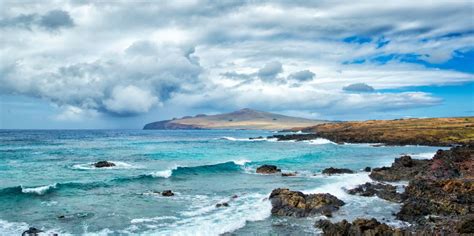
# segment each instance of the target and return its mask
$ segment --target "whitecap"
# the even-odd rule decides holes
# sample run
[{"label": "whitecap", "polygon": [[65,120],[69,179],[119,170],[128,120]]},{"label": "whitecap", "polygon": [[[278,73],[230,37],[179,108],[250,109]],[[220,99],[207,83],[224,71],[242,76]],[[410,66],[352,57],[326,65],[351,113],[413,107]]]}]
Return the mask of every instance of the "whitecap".
[{"label": "whitecap", "polygon": [[44,194],[51,189],[53,189],[57,187],[57,183],[54,183],[54,184],[42,186],[36,187],[25,187],[21,186],[22,192],[25,193],[29,193],[33,194],[42,195]]},{"label": "whitecap", "polygon": [[[370,197],[351,195],[346,192],[346,189],[350,189],[367,182],[373,182],[368,175],[368,173],[358,173],[354,174],[346,174],[330,176],[318,175],[313,178],[325,178],[325,184],[317,188],[303,191],[305,193],[329,193],[344,201],[346,204],[333,214],[333,220],[338,221],[345,219],[351,221],[357,218],[374,218],[390,225],[398,225],[403,223],[395,218],[394,213],[400,211],[400,204],[387,201],[374,196]],[[356,211],[353,209],[359,209]]]},{"label": "whitecap", "polygon": [[305,141],[303,142],[306,142],[310,144],[317,145],[331,144],[335,144],[335,143],[327,139],[322,138],[318,138],[316,139]]},{"label": "whitecap", "polygon": [[160,217],[144,218],[139,218],[133,219],[131,220],[131,224],[139,224],[143,223],[156,222],[166,220],[176,220],[179,218],[172,216],[158,216]]},{"label": "whitecap", "polygon": [[231,161],[233,162],[237,165],[243,166],[244,165],[247,163],[249,163],[252,161],[245,159],[240,159],[239,160],[235,160]]},{"label": "whitecap", "polygon": [[426,153],[410,154],[410,156],[414,159],[432,159],[436,153],[437,152],[424,152]]},{"label": "whitecap", "polygon": [[[210,199],[205,206],[196,209],[192,209],[192,211],[197,212],[191,217],[187,217],[170,224],[164,226],[158,230],[154,230],[144,233],[148,234],[181,235],[220,235],[227,232],[232,232],[245,226],[246,222],[261,221],[271,216],[271,204],[266,195],[260,194],[251,194],[247,195],[243,195],[229,202],[229,207],[215,208],[216,199]],[[199,204],[203,204],[201,201]]]},{"label": "whitecap", "polygon": [[135,169],[140,167],[138,166],[132,165],[128,163],[119,161],[108,161],[115,164],[115,166],[103,168],[97,168],[94,166],[95,162],[85,163],[80,164],[76,164],[72,166],[72,169],[87,170],[96,170],[105,169],[103,170],[110,169]]},{"label": "whitecap", "polygon": [[[29,229],[30,227],[27,223],[23,222],[11,222],[4,220],[0,219],[0,235],[20,235],[25,231]],[[56,235],[54,234],[63,235],[72,235],[70,234],[58,229],[48,229],[48,230],[41,228],[38,229],[45,231],[39,235]]]}]

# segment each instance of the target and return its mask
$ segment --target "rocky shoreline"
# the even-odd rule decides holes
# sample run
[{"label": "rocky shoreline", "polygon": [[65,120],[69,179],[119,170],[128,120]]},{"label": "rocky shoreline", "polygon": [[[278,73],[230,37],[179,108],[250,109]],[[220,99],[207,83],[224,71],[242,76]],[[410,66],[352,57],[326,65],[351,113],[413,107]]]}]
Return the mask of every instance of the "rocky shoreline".
[{"label": "rocky shoreline", "polygon": [[[320,220],[315,223],[315,227],[321,229],[324,235],[474,235],[474,145],[464,145],[445,150],[438,150],[433,159],[425,160],[415,160],[408,156],[402,156],[396,159],[390,167],[375,168],[371,170],[370,177],[375,182],[369,182],[348,190],[347,193],[362,196],[376,196],[383,199],[401,204],[401,209],[396,215],[397,219],[408,222],[411,226],[399,229],[391,227],[374,219],[357,219],[350,223],[345,220],[335,223],[328,220]],[[329,193],[319,194],[305,194],[287,189],[274,189],[269,198],[272,204],[272,214],[276,216],[284,216],[305,217],[319,214],[330,218],[333,212],[337,211],[345,203]],[[396,192],[396,186],[388,184],[399,180],[409,181],[403,193]],[[340,173],[350,173],[348,170]]]},{"label": "rocky shoreline", "polygon": [[280,141],[285,141],[292,140],[299,141],[312,140],[318,138],[324,138],[336,143],[382,143],[385,145],[416,145],[439,146],[474,145],[474,117],[460,117],[458,118],[438,118],[416,119],[378,120],[331,123],[322,124],[310,127],[302,128],[295,128],[285,131],[301,131],[306,133],[300,134],[275,135],[267,138],[275,138]]}]

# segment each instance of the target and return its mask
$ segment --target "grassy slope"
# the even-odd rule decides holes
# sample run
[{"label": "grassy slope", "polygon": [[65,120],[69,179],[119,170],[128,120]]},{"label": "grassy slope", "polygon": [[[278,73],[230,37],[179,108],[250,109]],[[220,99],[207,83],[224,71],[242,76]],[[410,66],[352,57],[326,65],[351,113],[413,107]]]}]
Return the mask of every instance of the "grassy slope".
[{"label": "grassy slope", "polygon": [[421,144],[444,145],[474,143],[474,117],[462,117],[458,118],[437,118],[415,119],[383,120],[374,120],[355,122],[328,123],[302,129],[307,132],[316,132],[321,136],[335,141],[346,142],[377,142],[391,144]]}]

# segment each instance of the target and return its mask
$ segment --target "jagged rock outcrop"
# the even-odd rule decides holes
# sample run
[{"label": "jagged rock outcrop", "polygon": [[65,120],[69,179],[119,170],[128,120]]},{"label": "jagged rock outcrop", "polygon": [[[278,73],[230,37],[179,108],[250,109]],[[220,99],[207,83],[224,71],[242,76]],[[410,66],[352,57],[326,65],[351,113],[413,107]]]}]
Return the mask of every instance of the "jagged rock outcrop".
[{"label": "jagged rock outcrop", "polygon": [[332,212],[337,210],[346,203],[332,195],[327,193],[323,194],[304,194],[298,191],[291,191],[288,189],[282,188],[278,188],[273,190],[269,198],[273,207],[271,211],[273,215],[284,216],[304,217],[319,214],[326,215],[330,216]]},{"label": "jagged rock outcrop", "polygon": [[409,180],[413,179],[418,175],[422,175],[426,173],[429,169],[428,168],[430,164],[430,160],[415,160],[408,156],[403,156],[399,158],[396,158],[394,162],[391,167],[373,168],[371,173],[369,176],[373,179],[379,181],[392,181]]},{"label": "jagged rock outcrop", "polygon": [[337,223],[333,223],[328,220],[320,220],[315,223],[315,227],[319,228],[323,231],[323,235],[332,236],[386,236],[397,235],[395,236],[411,235],[410,233],[400,229],[396,229],[391,227],[386,224],[378,222],[376,219],[361,219],[359,218],[350,223],[345,220]]},{"label": "jagged rock outcrop", "polygon": [[368,183],[370,182],[363,184],[356,187],[347,191],[349,194],[363,196],[376,196],[382,199],[383,199],[394,202],[400,202],[403,200],[404,196],[396,191],[396,187],[391,185],[379,183]]}]

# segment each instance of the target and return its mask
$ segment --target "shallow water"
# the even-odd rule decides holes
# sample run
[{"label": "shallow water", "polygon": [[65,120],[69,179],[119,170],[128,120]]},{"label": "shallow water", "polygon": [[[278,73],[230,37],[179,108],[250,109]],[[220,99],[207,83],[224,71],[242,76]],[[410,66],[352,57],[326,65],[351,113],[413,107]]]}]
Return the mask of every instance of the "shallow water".
[{"label": "shallow water", "polygon": [[[248,140],[248,137],[269,136],[272,132],[262,131],[242,131],[222,130],[214,131],[94,130],[10,131],[2,130],[0,136],[0,235],[15,235],[32,226],[51,232],[66,234],[100,234],[105,235],[130,234],[193,235],[216,235],[225,233],[246,234],[314,234],[319,231],[312,226],[318,217],[299,219],[270,216],[271,203],[266,199],[273,188],[284,187],[309,193],[328,192],[347,202],[334,216],[333,220],[350,219],[358,217],[374,217],[390,224],[401,224],[392,215],[400,206],[374,197],[359,197],[346,194],[344,189],[369,181],[367,173],[361,172],[350,175],[324,176],[320,174],[323,169],[331,166],[348,168],[359,171],[366,166],[376,167],[388,165],[401,154],[410,154],[418,158],[429,158],[438,148],[434,147],[410,146],[373,147],[367,144],[352,144],[340,145],[321,139],[305,142],[277,142],[273,140]],[[255,174],[255,168],[263,164],[275,164],[284,171],[298,171],[298,177],[287,177]],[[97,169],[90,164],[102,160],[115,162],[117,167]],[[163,197],[154,192],[170,189],[177,195],[171,197]],[[216,208],[216,203],[229,202],[230,207]]]}]

